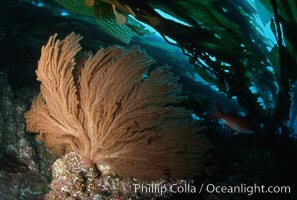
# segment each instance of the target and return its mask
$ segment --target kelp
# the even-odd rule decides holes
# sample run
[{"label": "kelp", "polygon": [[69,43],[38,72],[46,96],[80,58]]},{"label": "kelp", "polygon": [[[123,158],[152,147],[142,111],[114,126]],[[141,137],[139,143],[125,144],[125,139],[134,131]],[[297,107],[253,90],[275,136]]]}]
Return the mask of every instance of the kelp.
[{"label": "kelp", "polygon": [[[257,97],[248,88],[254,84],[254,79],[262,78],[264,73],[273,75],[266,68],[267,64],[266,59],[267,49],[266,38],[258,32],[258,28],[253,17],[256,13],[255,9],[247,2],[226,0],[224,1],[197,1],[193,0],[191,1],[157,1],[152,1],[152,6],[156,8],[159,4],[161,9],[177,18],[185,21],[189,26],[177,23],[168,19],[162,19],[162,27],[155,27],[165,38],[170,38],[176,41],[178,46],[182,48],[185,54],[189,56],[189,60],[194,64],[198,74],[213,83],[216,83],[220,90],[224,92],[230,97],[236,96],[241,105],[246,109],[251,117],[260,119],[264,118],[264,111],[257,101]],[[261,84],[266,84],[263,80]]]},{"label": "kelp", "polygon": [[71,0],[73,1],[65,0],[54,0],[58,3],[69,10],[82,15],[91,16],[96,18],[101,29],[110,35],[124,43],[128,44],[131,40],[136,34],[140,35],[144,35],[150,32],[142,25],[138,23],[132,18],[128,16],[128,22],[126,25],[118,24],[116,21],[110,4],[105,3],[101,1],[96,1],[94,6],[90,7],[86,4],[84,0]]},{"label": "kelp", "polygon": [[[248,111],[248,115],[260,124],[264,122],[272,129],[265,131],[273,133],[280,127],[286,130],[284,122],[289,119],[289,114],[291,99],[290,91],[293,83],[297,81],[296,42],[294,36],[297,30],[296,22],[297,18],[296,5],[296,1],[288,1],[288,4],[281,1],[261,1],[272,10],[271,3],[275,2],[274,9],[275,23],[272,23],[272,30],[278,40],[278,44],[269,53],[268,40],[261,34],[261,28],[256,21],[256,11],[252,5],[246,1],[227,0],[221,1],[190,1],[165,1],[150,1],[153,8],[159,8],[179,19],[185,21],[189,26],[180,24],[168,19],[163,19],[159,16],[161,20],[160,26],[155,27],[165,39],[170,38],[176,41],[176,45],[180,46],[183,50],[185,54],[189,56],[189,61],[194,64],[197,71],[203,78],[211,83],[215,83],[221,91],[225,93],[230,97],[236,96],[240,105]],[[258,88],[260,92],[252,93],[249,88],[254,85]],[[273,97],[277,92],[277,86],[279,89],[275,104]],[[273,66],[274,71],[272,72],[267,69],[269,65]],[[259,98],[264,99],[262,103],[257,102]],[[277,85],[273,83],[275,79],[277,81]],[[262,106],[266,107],[266,111],[263,110]],[[265,118],[271,118],[268,122]],[[272,122],[275,126],[269,126]],[[279,28],[281,23],[282,30]]]},{"label": "kelp", "polygon": [[[284,122],[288,120],[292,96],[290,92],[293,84],[297,81],[296,42],[294,36],[297,30],[296,22],[297,20],[296,1],[262,1],[269,8],[274,11],[275,20],[272,24],[272,30],[278,40],[278,44],[269,52],[267,45],[268,40],[262,35],[258,24],[255,17],[256,11],[252,5],[246,1],[229,0],[219,1],[214,0],[210,1],[177,1],[163,1],[162,8],[178,18],[183,20],[189,24],[189,26],[184,26],[167,20],[168,28],[171,27],[171,32],[166,32],[167,28],[160,29],[164,37],[169,37],[175,40],[178,44],[190,58],[189,60],[195,65],[198,73],[208,81],[212,83],[218,82],[217,85],[220,90],[224,92],[230,97],[236,96],[240,104],[248,111],[248,115],[259,123],[265,122],[270,129],[265,131],[273,133],[280,127],[286,130]],[[256,93],[252,93],[248,88],[254,84],[260,90]],[[262,98],[266,112],[263,109],[257,99]],[[276,104],[272,97],[277,93],[277,86],[279,89]],[[271,65],[275,71],[271,72],[266,67]],[[155,5],[161,4],[158,1],[154,1]],[[277,85],[273,83],[275,79],[277,81]],[[271,118],[268,122],[265,118]],[[270,126],[271,122],[275,126]],[[208,71],[211,73],[204,73]]]},{"label": "kelp", "polygon": [[277,41],[277,43],[272,50],[270,58],[272,64],[275,71],[278,82],[279,88],[276,105],[273,113],[271,121],[274,126],[268,126],[267,130],[274,131],[279,127],[283,129],[282,133],[289,136],[290,132],[287,128],[288,123],[287,122],[290,118],[290,111],[293,98],[293,114],[295,109],[295,105],[296,93],[292,91],[293,87],[297,80],[297,45],[296,40],[294,36],[297,30],[297,12],[296,1],[289,0],[284,3],[283,1],[275,0],[260,0],[267,8],[273,12],[274,16],[272,20],[271,27]]},{"label": "kelp", "polygon": [[[94,13],[98,18],[111,20],[115,23],[114,11],[128,16],[132,15],[138,20],[152,27],[161,34],[166,42],[180,47],[185,55],[189,56],[189,62],[193,64],[198,74],[210,83],[214,84],[229,97],[236,97],[239,103],[247,112],[247,116],[255,121],[257,125],[263,124],[268,117],[274,118],[275,125],[273,132],[279,126],[280,122],[288,119],[290,104],[290,90],[293,83],[297,81],[296,58],[296,41],[294,37],[297,25],[296,2],[291,0],[286,3],[274,0],[262,0],[261,2],[274,13],[276,21],[272,25],[272,30],[278,39],[278,44],[269,51],[269,40],[262,34],[260,25],[256,22],[257,11],[249,1],[233,0],[190,0],[186,1],[176,0],[157,0],[141,1],[119,0],[105,0],[104,2],[97,0],[92,8]],[[166,18],[158,13],[156,8],[186,23],[185,24]],[[127,42],[130,39],[125,39],[121,32],[117,32],[110,29],[114,36]],[[260,90],[255,93],[250,90],[251,85],[256,87]],[[277,93],[279,87],[277,102],[274,103],[273,95]],[[66,5],[70,1],[60,0],[55,0]],[[272,66],[274,70],[268,70],[267,66]],[[257,102],[259,98],[263,99],[263,103]],[[283,31],[278,30],[280,23]],[[135,24],[141,24],[135,20]],[[274,1],[275,5],[271,6]],[[107,25],[104,29],[108,29]]]}]

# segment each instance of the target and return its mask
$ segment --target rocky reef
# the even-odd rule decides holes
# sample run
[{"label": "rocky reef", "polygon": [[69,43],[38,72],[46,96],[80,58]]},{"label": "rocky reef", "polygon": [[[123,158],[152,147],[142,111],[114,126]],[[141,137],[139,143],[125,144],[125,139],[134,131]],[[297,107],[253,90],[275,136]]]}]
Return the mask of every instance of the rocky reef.
[{"label": "rocky reef", "polygon": [[2,72],[0,72],[0,141],[0,199],[42,199],[43,194],[49,189],[48,185],[50,182],[51,173],[49,167],[55,159],[41,143],[36,143],[33,137],[27,134],[26,133],[25,123],[23,113],[27,110],[29,101],[32,97],[31,93],[25,90],[21,90],[17,95],[14,94],[8,82],[6,74]]}]

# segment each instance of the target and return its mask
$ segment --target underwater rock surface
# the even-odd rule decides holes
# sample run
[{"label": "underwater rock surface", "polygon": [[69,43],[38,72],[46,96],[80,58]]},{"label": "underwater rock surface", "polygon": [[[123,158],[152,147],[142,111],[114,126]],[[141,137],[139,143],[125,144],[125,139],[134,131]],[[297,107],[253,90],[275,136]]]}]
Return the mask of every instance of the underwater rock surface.
[{"label": "underwater rock surface", "polygon": [[49,200],[58,199],[65,199],[69,200],[73,199],[82,200],[96,200],[141,199],[145,200],[154,199],[167,199],[172,195],[169,193],[160,194],[156,193],[139,193],[134,191],[134,185],[144,185],[148,186],[154,184],[167,187],[170,184],[176,183],[178,184],[182,184],[186,181],[182,180],[171,181],[162,180],[151,182],[142,182],[136,179],[122,179],[118,177],[112,172],[108,166],[104,165],[98,165],[97,171],[89,167],[82,167],[81,158],[73,152],[72,152],[55,161],[52,167],[52,175],[53,179],[51,183],[51,191],[47,194],[45,199]]},{"label": "underwater rock surface", "polygon": [[24,90],[21,96],[16,97],[13,92],[10,85],[8,83],[6,74],[0,71],[0,153],[0,199],[40,199],[48,189],[48,185],[50,178],[50,169],[47,167],[52,164],[53,158],[43,146],[35,142],[33,137],[26,134],[24,119],[23,113],[27,110],[27,104],[30,98],[32,98],[31,93]]}]

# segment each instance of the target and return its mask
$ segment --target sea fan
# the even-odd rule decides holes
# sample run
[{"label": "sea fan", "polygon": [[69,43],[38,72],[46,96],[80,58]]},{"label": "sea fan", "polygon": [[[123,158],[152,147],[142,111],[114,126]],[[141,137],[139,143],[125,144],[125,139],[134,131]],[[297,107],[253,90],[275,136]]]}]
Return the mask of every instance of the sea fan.
[{"label": "sea fan", "polygon": [[43,47],[36,73],[39,81],[41,81],[41,92],[34,100],[31,109],[25,115],[28,130],[32,132],[39,132],[38,140],[42,140],[48,148],[59,155],[74,151],[79,155],[85,165],[90,166],[100,163],[107,164],[118,174],[123,177],[134,177],[142,179],[155,179],[167,177],[179,178],[190,177],[200,172],[205,160],[204,156],[209,147],[208,141],[204,138],[198,123],[193,121],[191,117],[191,112],[182,107],[175,106],[185,98],[179,95],[182,87],[177,83],[177,78],[170,73],[168,67],[159,67],[148,74],[148,67],[154,61],[136,47],[126,50],[120,47],[114,46],[100,50],[93,56],[89,54],[81,54],[75,61],[75,57],[81,48],[78,42],[82,37],[73,33],[61,41],[56,39],[57,35],[51,37],[47,45]]}]

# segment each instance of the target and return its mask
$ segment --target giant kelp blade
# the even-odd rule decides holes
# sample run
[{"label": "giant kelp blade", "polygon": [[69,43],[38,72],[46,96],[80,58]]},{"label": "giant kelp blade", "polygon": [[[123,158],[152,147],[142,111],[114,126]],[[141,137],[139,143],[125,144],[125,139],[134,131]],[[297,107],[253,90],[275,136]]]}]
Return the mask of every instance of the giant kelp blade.
[{"label": "giant kelp blade", "polygon": [[[110,5],[102,2],[101,1],[97,3],[95,7],[89,7],[85,4],[84,0],[76,0],[72,1],[66,0],[54,0],[58,3],[64,7],[72,11],[81,15],[91,16],[96,17],[96,18],[101,29],[108,34],[124,43],[128,44],[136,33],[131,29],[128,26],[124,25],[118,24],[115,19],[114,14]],[[136,31],[137,30],[140,29],[134,27]]]}]

